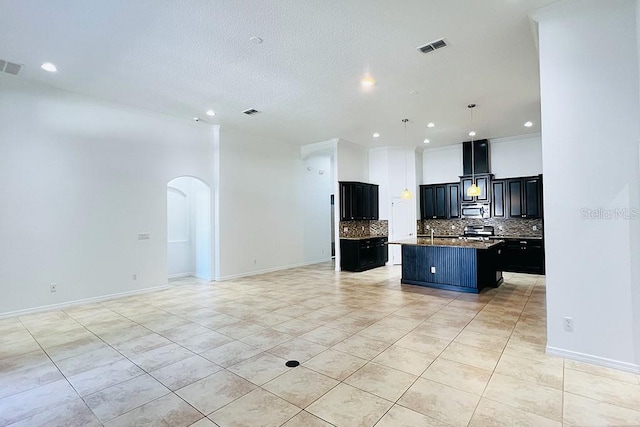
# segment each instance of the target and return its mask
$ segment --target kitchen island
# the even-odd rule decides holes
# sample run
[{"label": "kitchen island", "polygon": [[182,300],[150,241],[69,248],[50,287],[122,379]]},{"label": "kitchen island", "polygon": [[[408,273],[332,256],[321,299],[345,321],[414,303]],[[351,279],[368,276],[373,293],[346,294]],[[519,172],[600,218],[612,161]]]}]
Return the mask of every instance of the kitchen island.
[{"label": "kitchen island", "polygon": [[452,238],[418,238],[405,240],[389,242],[389,244],[400,244],[402,248],[402,276],[401,283],[472,293],[478,293],[486,287],[498,287],[503,281],[502,272],[499,268],[499,256],[503,242],[499,240],[489,240],[483,241]]}]

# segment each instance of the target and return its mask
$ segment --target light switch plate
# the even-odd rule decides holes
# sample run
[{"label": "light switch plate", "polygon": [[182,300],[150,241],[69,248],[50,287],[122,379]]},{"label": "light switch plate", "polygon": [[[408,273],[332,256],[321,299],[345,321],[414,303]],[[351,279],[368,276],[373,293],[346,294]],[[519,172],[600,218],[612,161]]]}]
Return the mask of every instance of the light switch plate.
[{"label": "light switch plate", "polygon": [[436,272],[436,270],[435,266],[433,266],[430,268],[430,272],[433,274],[437,273]]}]

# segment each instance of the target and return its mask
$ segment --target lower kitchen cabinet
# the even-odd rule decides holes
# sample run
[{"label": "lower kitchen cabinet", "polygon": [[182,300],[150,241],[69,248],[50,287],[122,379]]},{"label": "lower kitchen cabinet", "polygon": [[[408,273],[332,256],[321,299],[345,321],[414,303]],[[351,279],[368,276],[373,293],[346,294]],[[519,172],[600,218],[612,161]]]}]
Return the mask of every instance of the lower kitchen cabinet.
[{"label": "lower kitchen cabinet", "polygon": [[385,265],[388,259],[388,241],[387,237],[370,237],[372,238],[354,239],[341,239],[340,244],[341,270],[358,272],[367,270]]},{"label": "lower kitchen cabinet", "polygon": [[545,265],[544,244],[542,239],[505,239],[505,242],[500,251],[500,262],[502,271],[527,273],[538,274],[545,274]]}]

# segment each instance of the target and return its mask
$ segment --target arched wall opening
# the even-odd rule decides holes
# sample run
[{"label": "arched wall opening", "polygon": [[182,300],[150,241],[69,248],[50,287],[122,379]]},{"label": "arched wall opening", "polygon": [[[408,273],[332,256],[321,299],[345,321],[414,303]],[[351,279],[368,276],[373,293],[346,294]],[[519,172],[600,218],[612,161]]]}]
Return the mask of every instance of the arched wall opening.
[{"label": "arched wall opening", "polygon": [[211,239],[212,233],[211,222],[211,191],[209,185],[196,177],[182,176],[171,180],[167,185],[167,259],[168,277],[172,278],[192,276],[208,280],[212,279],[211,251],[212,245]]}]

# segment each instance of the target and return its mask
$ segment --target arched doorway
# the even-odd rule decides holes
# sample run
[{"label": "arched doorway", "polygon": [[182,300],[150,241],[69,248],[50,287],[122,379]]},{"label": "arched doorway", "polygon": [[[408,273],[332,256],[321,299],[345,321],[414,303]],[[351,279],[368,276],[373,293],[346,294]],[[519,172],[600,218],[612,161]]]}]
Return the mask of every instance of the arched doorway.
[{"label": "arched doorway", "polygon": [[212,279],[211,270],[211,196],[210,187],[198,178],[183,176],[171,180],[167,185],[167,250],[168,278],[192,276],[208,280]]}]

